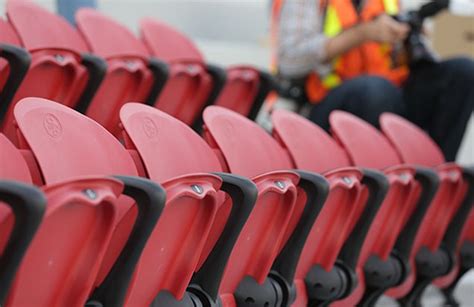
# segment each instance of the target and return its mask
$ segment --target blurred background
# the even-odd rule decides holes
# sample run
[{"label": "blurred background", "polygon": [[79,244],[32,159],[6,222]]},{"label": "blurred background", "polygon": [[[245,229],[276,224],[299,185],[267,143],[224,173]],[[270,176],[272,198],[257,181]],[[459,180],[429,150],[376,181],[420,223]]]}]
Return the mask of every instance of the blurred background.
[{"label": "blurred background", "polygon": [[[246,63],[265,68],[270,64],[271,49],[269,37],[269,12],[271,0],[34,0],[52,11],[57,11],[58,3],[68,14],[68,8],[73,2],[84,3],[96,3],[99,9],[127,26],[137,34],[139,20],[144,17],[154,17],[166,22],[179,29],[194,39],[209,62],[226,65],[241,63]],[[431,39],[435,50],[443,57],[447,57],[455,55],[468,55],[474,58],[474,18],[472,14],[474,10],[474,0],[455,0],[457,5],[452,5],[451,11],[457,15],[448,12],[437,16],[435,20],[428,21],[426,25],[427,33]],[[474,119],[471,122],[458,157],[458,161],[465,164],[474,164]],[[404,9],[414,9],[421,5],[424,1],[416,0],[401,0]],[[0,14],[3,14],[5,0],[0,0]]]},{"label": "blurred background", "polygon": [[[270,63],[271,49],[269,35],[269,16],[270,0],[86,0],[80,0],[77,2],[96,3],[99,9],[128,27],[137,34],[139,20],[144,17],[153,17],[166,22],[179,29],[194,39],[209,62],[225,65],[241,63],[252,64],[266,69]],[[453,7],[451,11],[440,15],[426,24],[427,34],[431,40],[434,48],[441,57],[447,57],[455,55],[465,55],[474,57],[474,19],[473,15],[474,0],[460,0],[470,5]],[[474,121],[471,117],[471,122],[465,137],[458,161],[464,164],[474,164]],[[458,289],[458,295],[466,307],[474,306],[474,273],[465,276],[465,280]],[[63,13],[68,14],[68,8],[74,0],[36,0],[39,4],[53,11],[57,11],[59,2]],[[433,287],[426,294],[424,298],[424,306],[440,306],[442,300]],[[422,1],[414,0],[406,0],[402,2],[404,9],[412,9],[421,5]],[[394,306],[393,302],[385,298],[378,306]],[[0,14],[4,14],[5,0],[0,0]]]}]

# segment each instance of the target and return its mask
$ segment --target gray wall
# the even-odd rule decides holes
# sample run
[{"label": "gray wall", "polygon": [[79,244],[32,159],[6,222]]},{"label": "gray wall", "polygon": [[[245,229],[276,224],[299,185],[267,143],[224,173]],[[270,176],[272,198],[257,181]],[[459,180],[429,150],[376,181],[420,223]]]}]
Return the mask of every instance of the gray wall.
[{"label": "gray wall", "polygon": [[[218,40],[223,40],[255,43],[265,37],[268,23],[268,5],[267,0],[234,1],[224,0],[99,0],[99,8],[112,16],[117,18],[132,29],[137,30],[137,21],[144,16],[156,17],[176,26],[194,38]],[[36,2],[50,9],[54,8],[54,0],[36,0]],[[0,0],[0,13],[3,13],[5,0]]]}]

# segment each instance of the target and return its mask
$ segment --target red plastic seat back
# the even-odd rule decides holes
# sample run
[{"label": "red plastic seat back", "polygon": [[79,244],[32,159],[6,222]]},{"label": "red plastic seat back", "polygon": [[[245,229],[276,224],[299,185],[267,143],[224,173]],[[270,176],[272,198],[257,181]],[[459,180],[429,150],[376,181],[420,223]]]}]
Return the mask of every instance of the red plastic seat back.
[{"label": "red plastic seat back", "polygon": [[[7,299],[6,306],[78,306],[85,303],[93,286],[112,233],[113,226],[116,221],[116,202],[123,189],[122,182],[111,179],[89,177],[85,179],[51,185],[43,189],[47,196],[48,206],[42,222],[23,260]],[[41,282],[38,282],[38,276],[41,276]]]},{"label": "red plastic seat back", "polygon": [[351,165],[347,154],[341,146],[334,141],[324,130],[308,120],[292,112],[281,110],[276,110],[272,113],[273,133],[274,136],[290,153],[295,165],[299,168],[321,173],[343,167],[347,167]]},{"label": "red plastic seat back", "polygon": [[[305,292],[304,279],[312,265],[321,264],[329,270],[352,229],[360,217],[367,199],[367,190],[360,186],[362,175],[359,171],[349,167],[349,158],[345,151],[328,135],[320,128],[308,120],[292,112],[281,110],[275,110],[272,115],[274,137],[289,151],[297,168],[318,172],[332,171],[326,175],[331,184],[331,192],[311,234],[305,247],[298,267],[296,284]],[[375,220],[372,224],[361,251],[359,261],[358,275],[362,278],[362,267],[370,255],[377,255],[384,260],[390,254],[397,236],[406,218],[407,204],[411,194],[412,186],[398,183],[397,176],[390,174],[389,178],[392,184],[390,191]],[[341,306],[355,305],[359,301],[364,290],[362,282],[354,293],[345,299]],[[340,182],[349,178],[359,185],[351,189]],[[410,179],[411,170],[404,169],[399,171],[408,174]],[[333,252],[332,262],[328,262],[327,257]],[[299,301],[303,302],[304,298],[298,294]]]},{"label": "red plastic seat back", "polygon": [[441,151],[437,144],[423,131],[419,127],[395,114],[385,113],[380,118],[381,129],[396,149],[402,160],[406,163],[422,165],[429,167],[436,167],[446,162]]},{"label": "red plastic seat back", "polygon": [[[4,19],[0,18],[0,43],[12,44],[13,45],[20,46],[20,42],[18,37],[14,31],[11,27],[9,23],[7,23]],[[1,58],[0,59],[0,91],[2,90],[9,75],[9,67],[7,61]]]},{"label": "red plastic seat back", "polygon": [[[417,165],[422,165],[436,168],[440,181],[440,186],[431,206],[425,217],[425,221],[421,228],[420,234],[419,243],[427,246],[431,249],[437,249],[451,220],[461,203],[467,190],[466,182],[463,180],[462,171],[460,167],[452,163],[445,163],[442,152],[432,139],[417,126],[402,118],[396,115],[387,113],[382,115],[381,120],[381,126],[384,133],[394,145],[404,162]],[[433,225],[437,225],[437,227],[433,229]]]},{"label": "red plastic seat back", "polygon": [[[358,166],[383,169],[390,183],[390,189],[383,204],[367,240],[371,240],[374,244],[372,252],[384,259],[388,256],[399,234],[415,210],[420,193],[420,185],[414,180],[415,169],[407,165],[402,165],[400,157],[385,136],[368,123],[348,113],[340,111],[334,111],[330,117],[331,127],[333,134],[344,147],[348,153],[353,163]],[[412,248],[412,255],[411,262],[419,247],[415,242]],[[418,228],[417,237],[421,236],[423,224]],[[359,292],[360,298],[363,293]]]},{"label": "red plastic seat back", "polygon": [[166,85],[155,104],[157,108],[179,119],[189,125],[193,123],[200,114],[211,91],[213,83],[211,77],[207,72],[204,58],[194,44],[186,37],[181,33],[163,23],[149,19],[143,19],[140,24],[141,28],[141,36],[143,41],[148,48],[152,55],[166,62],[170,65],[170,75]]},{"label": "red plastic seat back", "polygon": [[220,150],[224,156],[225,160],[230,172],[251,178],[270,172],[277,170],[288,170],[293,168],[290,158],[279,144],[265,131],[255,123],[236,113],[230,110],[220,107],[211,106],[207,108],[204,113],[205,121],[205,135],[206,139],[211,146]]},{"label": "red plastic seat back", "polygon": [[[0,43],[5,43],[14,45],[19,46],[20,44],[19,38],[11,27],[9,23],[7,23],[4,19],[0,18]],[[0,90],[2,89],[5,83],[9,73],[8,67],[8,63],[4,59],[0,59]]]},{"label": "red plastic seat back", "polygon": [[2,134],[0,134],[0,178],[14,180],[27,183],[32,183],[32,180],[28,166],[25,161],[19,150]]},{"label": "red plastic seat back", "polygon": [[[334,111],[330,117],[331,128],[334,135],[346,149],[355,165],[363,167],[367,167],[383,169],[390,183],[390,189],[386,197],[384,204],[379,215],[384,215],[383,222],[379,225],[390,225],[390,227],[383,227],[376,232],[382,232],[388,230],[392,233],[389,246],[395,243],[396,236],[401,231],[403,226],[414,211],[420,191],[420,187],[414,179],[415,172],[414,168],[407,165],[402,165],[397,153],[388,140],[375,128],[368,123],[348,113],[340,111]],[[379,246],[383,246],[384,242],[379,242]]]},{"label": "red plastic seat back", "polygon": [[[363,202],[366,198],[362,194],[362,188],[360,184],[362,174],[359,170],[349,167],[349,159],[343,149],[320,128],[304,118],[294,113],[283,110],[276,110],[272,113],[273,135],[283,147],[287,149],[294,162],[296,168],[319,173],[328,172],[327,177],[331,184],[331,192],[322,211],[317,219],[317,225],[314,229],[313,237],[305,247],[298,269],[297,278],[304,279],[312,265],[317,264],[323,265],[327,270],[331,269],[343,244],[363,210]],[[344,180],[350,180],[351,184],[344,184]],[[333,227],[336,223],[339,227]]]},{"label": "red plastic seat back", "polygon": [[[48,185],[66,180],[90,176],[117,175],[125,175],[136,176],[137,172],[134,162],[128,153],[117,139],[95,122],[73,110],[48,100],[39,98],[24,98],[20,107],[15,108],[15,119],[21,132],[20,147],[29,149],[33,152],[40,169],[44,183]],[[120,208],[121,212],[120,217],[131,208],[131,203]]]},{"label": "red plastic seat back", "polygon": [[[136,175],[136,170],[132,158],[114,137],[93,121],[71,109],[54,102],[39,98],[24,98],[15,109],[15,119],[22,134],[20,145],[33,153],[45,184],[50,188],[51,206],[48,207],[38,240],[17,284],[17,292],[11,296],[11,302],[25,305],[28,298],[34,299],[45,304],[73,305],[90,294],[96,282],[100,282],[113,264],[129,233],[136,215],[136,210],[129,198],[115,199],[121,194],[122,184],[108,179],[81,179],[115,174]],[[41,274],[48,282],[41,283],[33,282],[36,278],[31,276],[34,266],[41,264],[48,257],[57,257],[56,266],[40,266]],[[24,295],[25,291],[33,291],[32,296]],[[76,180],[72,184],[63,184],[67,180]],[[58,297],[58,289],[67,289]],[[61,206],[53,204],[65,204]],[[100,196],[95,199],[96,194]]]},{"label": "red plastic seat back", "polygon": [[253,104],[258,92],[260,84],[260,77],[259,73],[255,68],[244,66],[232,66],[227,69],[227,78],[225,86],[214,104],[220,106],[230,109],[242,115],[247,117],[251,111]]},{"label": "red plastic seat back", "polygon": [[213,151],[193,130],[175,118],[163,112],[148,106],[135,103],[128,103],[122,108],[121,115],[121,121],[127,136],[126,139],[126,146],[131,149],[136,148],[142,158],[149,177],[153,180],[159,182],[163,182],[181,176],[197,173],[206,173],[223,171],[220,163]]},{"label": "red plastic seat back", "polygon": [[137,172],[133,160],[120,143],[109,133],[93,121],[73,110],[45,99],[37,98],[25,98],[15,110],[15,118],[25,142],[23,146],[32,150],[37,160],[46,184],[50,184],[91,175],[110,175],[119,174],[136,176]]},{"label": "red plastic seat back", "polygon": [[73,27],[64,19],[59,16],[52,13],[30,1],[25,0],[19,1],[8,1],[6,8],[8,19],[19,36],[23,46],[30,51],[49,49],[69,50],[77,53],[81,53],[87,51],[87,47]]},{"label": "red plastic seat back", "polygon": [[15,30],[19,37],[23,47],[31,53],[32,61],[28,72],[16,94],[10,107],[3,124],[3,131],[10,139],[15,140],[15,131],[13,125],[13,107],[21,98],[34,96],[53,100],[69,106],[74,107],[87,81],[87,72],[81,64],[81,53],[86,52],[87,47],[75,29],[61,17],[47,11],[29,1],[8,1],[6,9],[9,22]]},{"label": "red plastic seat back", "polygon": [[81,9],[76,16],[76,22],[79,31],[93,53],[107,60],[108,68],[106,76],[88,109],[86,114],[117,136],[120,131],[118,125],[120,108],[128,101],[144,102],[151,88],[153,79],[148,67],[149,52],[140,40],[133,35],[127,28],[108,17],[93,9]]},{"label": "red plastic seat back", "polygon": [[425,246],[432,250],[437,250],[451,219],[459,206],[466,189],[460,168],[453,164],[435,164],[439,162],[443,162],[440,150],[436,146],[420,129],[395,115],[386,115],[382,120],[381,124],[392,142],[396,147],[396,152],[387,139],[369,124],[354,116],[340,111],[332,112],[330,120],[333,132],[351,154],[355,161],[359,161],[366,167],[369,163],[368,159],[372,159],[372,166],[385,167],[396,164],[397,157],[405,157],[410,159],[402,162],[412,164],[420,164],[428,166],[438,165],[436,169],[441,182],[436,195],[422,222],[412,251],[416,253],[421,246]]},{"label": "red plastic seat back", "polygon": [[[8,179],[28,183],[32,182],[31,176],[29,172],[28,167],[21,154],[2,133],[0,135],[0,179]],[[13,225],[14,219],[10,209],[0,203],[0,254],[1,254],[7,242]]]},{"label": "red plastic seat back", "polygon": [[[143,274],[155,274],[147,279],[142,278],[141,285],[136,284],[137,291],[131,295],[127,303],[129,306],[149,305],[156,294],[158,290],[166,289],[174,294],[177,298],[181,298],[194,271],[199,268],[211,250],[225,225],[231,204],[230,202],[224,204],[224,195],[216,194],[220,187],[220,178],[208,174],[222,170],[219,161],[207,144],[188,126],[167,114],[151,107],[135,103],[128,103],[121,110],[121,121],[126,134],[125,139],[127,148],[137,150],[145,167],[148,177],[157,182],[164,182],[164,187],[168,186],[167,182],[174,183],[177,194],[173,196],[168,190],[168,203],[160,224],[161,229],[156,229],[158,245],[158,239],[169,242],[167,247],[168,253],[162,252],[150,254],[150,262],[158,266],[174,267],[175,275],[163,276],[157,272],[151,272],[149,267],[142,267]],[[196,199],[196,193],[192,189],[193,184],[206,187],[207,197],[202,196]],[[143,287],[154,288],[154,295],[144,299]],[[179,263],[177,255],[187,255]],[[182,221],[177,225],[176,220]],[[165,258],[166,253],[170,259]],[[177,283],[176,278],[182,283]]]},{"label": "red plastic seat back", "polygon": [[[221,154],[226,163],[226,167],[233,173],[252,178],[257,185],[259,192],[257,203],[246,225],[243,230],[230,259],[230,264],[226,271],[220,293],[226,294],[233,293],[240,280],[247,275],[251,276],[261,283],[266,278],[272,263],[280,249],[289,237],[300,217],[304,203],[300,201],[296,204],[296,186],[299,176],[287,170],[292,168],[291,162],[282,148],[256,124],[236,113],[221,107],[214,106],[206,108],[204,115],[206,138],[211,147]],[[228,296],[224,295],[222,300],[226,301]]]},{"label": "red plastic seat back", "polygon": [[140,26],[141,36],[145,44],[153,55],[169,63],[186,62],[191,62],[204,63],[205,59],[199,50],[191,40],[182,33],[162,22],[150,18],[146,18],[141,21]]},{"label": "red plastic seat back", "polygon": [[343,146],[349,155],[352,163],[357,166],[362,167],[381,169],[400,164],[401,161],[395,150],[384,136],[372,126],[368,123],[347,112],[339,111],[333,111],[330,116],[331,131],[333,135]]},{"label": "red plastic seat back", "polygon": [[[440,179],[440,185],[433,201],[425,216],[416,239],[413,252],[416,252],[420,247],[425,246],[432,250],[438,249],[451,220],[460,206],[463,198],[467,190],[467,186],[462,177],[462,171],[460,167],[452,163],[445,163],[443,155],[441,151],[434,141],[423,131],[415,125],[404,119],[396,115],[387,113],[382,115],[380,121],[382,130],[387,137],[396,149],[402,160],[407,163],[435,168]],[[399,296],[407,292],[413,282],[413,277],[405,283],[391,292],[392,295]]]},{"label": "red plastic seat back", "polygon": [[[383,168],[402,163],[400,156],[385,137],[369,124],[348,113],[336,111],[331,114],[330,120],[333,133],[344,146],[356,163],[365,166]],[[454,165],[444,164],[437,169],[441,182],[436,195],[426,213],[416,235],[412,250],[411,261],[423,245],[433,251],[438,249],[451,219],[459,206],[461,198],[466,188],[462,183],[462,176],[458,167]],[[415,279],[413,270],[410,276],[401,286],[391,290],[389,294],[399,298],[409,292]],[[413,205],[406,213],[408,217],[412,213]],[[426,148],[429,152],[432,146]],[[416,153],[416,151],[409,150],[409,152]],[[408,163],[411,161],[402,161]]]},{"label": "red plastic seat back", "polygon": [[0,43],[6,43],[19,46],[21,43],[17,35],[9,23],[2,18],[0,18],[0,35],[1,39]]}]

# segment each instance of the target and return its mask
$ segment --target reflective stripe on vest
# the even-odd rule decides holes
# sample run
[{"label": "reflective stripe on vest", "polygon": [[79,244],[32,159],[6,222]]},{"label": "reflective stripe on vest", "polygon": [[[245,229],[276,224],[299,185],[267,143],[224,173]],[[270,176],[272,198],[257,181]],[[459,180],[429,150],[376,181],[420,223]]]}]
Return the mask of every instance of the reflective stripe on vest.
[{"label": "reflective stripe on vest", "polygon": [[[327,8],[326,7],[326,12],[323,31],[326,36],[330,38],[336,36],[343,31],[343,28],[336,9],[333,5],[329,4]],[[332,72],[322,77],[321,84],[328,90],[329,90],[341,84],[343,80],[337,74],[335,69],[333,69]],[[399,11],[398,0],[383,0],[384,10],[389,15],[396,15]],[[333,61],[333,67],[334,67],[337,62],[337,59]]]},{"label": "reflective stripe on vest", "polygon": [[385,11],[388,15],[396,15],[399,13],[399,9],[398,0],[383,0],[384,7]]},{"label": "reflective stripe on vest", "polygon": [[[330,38],[338,35],[343,29],[342,25],[339,19],[338,14],[334,6],[330,5],[326,9],[326,13],[323,30],[325,35]],[[325,76],[321,76],[321,82],[324,87],[329,90],[340,85],[342,81],[339,75],[336,74],[334,68],[331,73],[326,74]],[[338,59],[333,60],[333,65],[334,67]]]},{"label": "reflective stripe on vest", "polygon": [[[331,72],[323,76],[319,76],[315,73],[311,73],[306,80],[306,90],[308,98],[312,103],[316,103],[322,100],[326,95],[328,91],[341,84],[343,80],[342,76],[338,74],[337,66],[344,54],[338,58],[332,61],[332,68]],[[339,18],[339,14],[345,14],[344,7],[335,6],[331,0],[319,0],[321,5],[321,9],[325,11],[325,15],[323,27],[323,33],[328,37],[332,37],[336,36],[343,31],[346,26],[344,22],[348,18]],[[272,41],[273,51],[271,67],[275,74],[277,70],[277,57],[276,53],[277,47],[279,19],[282,7],[285,0],[273,0],[272,15],[271,37]],[[399,13],[399,0],[379,0],[381,5],[377,10],[381,10],[389,15],[395,15]],[[381,45],[381,48],[388,48],[388,46]],[[335,4],[345,4],[338,1]],[[348,0],[347,6],[350,4],[350,0]],[[369,1],[378,1],[376,0],[366,0]],[[385,50],[384,54],[389,51]],[[326,6],[324,9],[324,1]],[[390,61],[389,57],[386,61]]]},{"label": "reflective stripe on vest", "polygon": [[333,37],[339,34],[342,30],[342,26],[340,21],[336,10],[334,6],[330,5],[326,8],[326,13],[324,27],[324,34],[328,37]]}]

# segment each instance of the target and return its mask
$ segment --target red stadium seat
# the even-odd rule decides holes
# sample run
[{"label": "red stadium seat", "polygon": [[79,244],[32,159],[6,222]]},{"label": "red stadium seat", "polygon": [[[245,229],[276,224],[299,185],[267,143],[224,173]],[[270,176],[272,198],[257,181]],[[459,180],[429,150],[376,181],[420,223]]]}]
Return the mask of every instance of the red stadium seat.
[{"label": "red stadium seat", "polygon": [[165,62],[169,65],[169,78],[163,90],[158,99],[155,103],[155,107],[179,119],[188,125],[192,125],[199,120],[200,115],[206,105],[210,104],[215,99],[222,88],[225,78],[220,70],[213,66],[208,66],[200,52],[188,39],[178,32],[166,25],[150,19],[145,19],[141,21],[141,34],[143,41],[153,56]]},{"label": "red stadium seat", "polygon": [[19,47],[20,41],[10,24],[0,18],[0,35],[1,39],[0,44],[0,123],[2,122],[14,96],[27,72],[31,61],[31,58],[26,50]]},{"label": "red stadium seat", "polygon": [[8,107],[4,107],[5,111],[3,115],[3,131],[12,141],[16,142],[16,132],[12,122],[14,105],[22,98],[32,96],[52,99],[61,103],[81,110],[85,110],[102,79],[105,68],[105,63],[99,59],[86,53],[88,50],[86,45],[75,29],[62,18],[47,11],[33,3],[26,1],[8,1],[6,8],[9,23],[17,34],[23,47],[31,53],[31,65],[24,79]]},{"label": "red stadium seat", "polygon": [[[115,301],[99,302],[113,304],[122,300],[132,276],[133,269],[163,208],[165,193],[159,186],[144,179],[124,176],[137,174],[133,160],[120,143],[89,119],[78,120],[75,112],[60,104],[39,98],[25,98],[15,107],[15,119],[21,132],[20,143],[21,151],[37,185],[47,185],[43,188],[48,198],[48,204],[44,220],[24,259],[7,299],[5,306],[83,306],[89,299],[93,290],[107,284],[108,280],[113,279]],[[10,154],[18,150],[11,145],[1,148]],[[105,175],[110,176],[115,174],[122,175],[115,178],[98,177]]]},{"label": "red stadium seat", "polygon": [[[423,200],[422,205],[408,202],[406,206],[406,212],[396,227],[398,238],[394,248],[400,253],[410,266],[409,274],[402,280],[406,291],[399,296],[405,304],[410,305],[411,296],[409,292],[419,290],[414,285],[413,280],[416,275],[429,274],[435,275],[440,274],[449,267],[449,256],[436,248],[428,250],[420,246],[420,237],[436,244],[442,234],[436,233],[438,223],[435,219],[429,227],[433,232],[430,236],[425,232],[427,218],[436,206],[437,198],[443,194],[442,183],[438,187],[439,179],[434,175],[432,186],[429,199],[424,198],[426,188],[420,189],[419,185],[422,181],[417,182],[414,188],[420,199]],[[411,170],[420,169],[420,166],[415,165],[403,164],[397,152],[386,137],[369,124],[351,114],[340,111],[334,111],[330,117],[331,128],[334,136],[344,147],[355,165],[384,169],[388,168],[402,171],[399,175],[403,175],[403,169]],[[395,288],[391,288],[388,293],[393,293]]]},{"label": "red stadium seat", "polygon": [[226,85],[223,89],[218,98],[214,104],[220,106],[228,108],[244,116],[248,116],[250,114],[253,100],[257,95],[259,87],[259,71],[253,67],[243,66],[232,66],[227,69],[227,74]]},{"label": "red stadium seat", "polygon": [[19,45],[21,44],[20,40],[15,32],[12,28],[10,24],[2,18],[0,18],[0,27],[1,43],[5,43],[15,45]]},{"label": "red stadium seat", "polygon": [[[123,107],[121,113],[121,121],[125,131],[125,144],[131,150],[137,150],[146,172],[151,179],[158,182],[168,181],[172,178],[179,178],[186,174],[199,174],[193,180],[197,182],[202,181],[203,173],[218,172],[224,181],[224,186],[228,184],[228,180],[233,175],[219,173],[222,169],[219,161],[211,149],[196,133],[183,123],[165,113],[151,107],[140,104],[130,103]],[[235,215],[245,214],[246,218],[251,211],[246,208],[238,208],[239,204],[235,200],[231,202],[220,193],[214,203],[208,203],[208,208],[216,217],[213,225],[207,224],[210,232],[208,239],[204,236],[195,239],[196,243],[200,242],[200,248],[193,248],[193,262],[196,266],[196,273],[193,278],[193,284],[197,282],[204,291],[210,296],[213,303],[217,302],[220,282],[225,267],[218,262],[217,254],[221,253],[223,257],[228,258],[237,238],[238,232],[225,240],[219,239],[219,243],[213,248],[225,225],[235,219]],[[165,296],[166,293],[160,293],[153,303],[157,306],[171,306],[174,301],[183,297],[184,289],[174,288],[166,288],[174,297]],[[137,291],[129,300],[129,306],[149,305],[154,297],[149,297],[145,300],[146,295]],[[237,243],[233,253],[242,250],[241,244]],[[183,241],[177,241],[177,247],[182,248]],[[253,202],[255,200],[257,192],[254,186]],[[276,193],[267,191],[268,197]],[[201,182],[192,189],[202,186]],[[228,266],[232,267],[234,263],[230,262]],[[181,221],[186,216],[182,213]],[[203,250],[200,255],[197,251]],[[184,231],[190,230],[183,227]],[[191,181],[189,186],[193,187]],[[153,287],[154,283],[148,286]]]},{"label": "red stadium seat", "polygon": [[200,129],[201,122],[199,116],[206,105],[215,104],[229,108],[252,119],[256,117],[269,91],[273,88],[272,77],[268,74],[248,66],[232,66],[227,69],[227,73],[217,66],[207,64],[203,56],[191,40],[181,33],[165,24],[151,19],[144,19],[141,23],[141,37],[152,54],[170,65],[170,77],[166,86],[156,105],[160,109],[191,125],[196,129]]},{"label": "red stadium seat", "polygon": [[[404,119],[394,114],[383,114],[380,120],[382,130],[397,150],[400,157],[406,163],[422,165],[435,169],[441,180],[440,188],[433,205],[425,218],[415,244],[421,249],[425,248],[433,253],[441,249],[452,258],[449,267],[451,271],[458,265],[455,254],[457,249],[461,246],[461,235],[463,227],[467,220],[474,202],[474,173],[472,169],[463,168],[455,163],[446,163],[441,151],[432,139],[418,127]],[[409,281],[393,291],[391,295],[398,296],[405,293],[415,281],[413,277]],[[416,282],[417,288],[422,288],[435,278],[448,272],[434,276],[425,276]],[[418,300],[420,295],[413,292],[412,296],[414,300]],[[452,283],[457,277],[453,273],[450,278]],[[449,280],[444,279],[444,284],[450,284]]]},{"label": "red stadium seat", "polygon": [[[114,174],[137,175],[136,166],[155,180],[160,182],[166,190],[167,200],[163,214],[156,227],[147,222],[156,215],[155,205],[159,207],[160,202],[154,197],[141,192],[137,201],[139,213],[128,199],[121,199],[113,234],[100,270],[95,280],[96,287],[89,299],[105,305],[118,305],[135,306],[150,305],[157,296],[162,298],[166,307],[173,298],[192,304],[201,301],[201,295],[207,295],[208,280],[195,281],[196,287],[186,292],[195,271],[201,265],[200,272],[218,284],[219,266],[224,266],[234,243],[232,236],[237,236],[251,210],[256,194],[256,189],[250,181],[228,176],[198,172],[197,168],[188,168],[189,173],[180,168],[180,164],[168,163],[168,171],[175,169],[174,176],[164,171],[162,177],[155,177],[159,172],[159,156],[141,166],[139,159],[132,159],[133,151],[128,151],[107,131],[92,120],[62,105],[41,99],[31,98],[20,102],[15,111],[16,118],[23,136],[20,144],[32,150],[46,182],[53,182],[64,177],[64,172],[73,177],[89,174]],[[205,246],[221,197],[218,191],[228,191],[232,201],[232,212],[225,229],[215,233],[215,239],[223,240],[216,252],[210,253],[211,246]],[[152,140],[156,134],[153,125],[146,121],[140,126]],[[202,265],[204,259],[201,255],[205,247],[213,261],[211,265]],[[140,202],[149,202],[152,207],[140,207]],[[135,228],[130,232],[136,216]],[[212,165],[212,155],[207,165]],[[183,154],[190,155],[189,150]]]},{"label": "red stadium seat", "polygon": [[[297,170],[300,180],[297,191],[292,192],[296,201],[293,208],[289,207],[290,202],[286,202],[281,220],[276,222],[279,227],[271,228],[267,227],[267,231],[273,231],[271,249],[266,252],[266,258],[253,256],[253,259],[264,261],[263,263],[251,262],[252,266],[257,265],[260,271],[244,271],[249,264],[242,261],[241,254],[236,254],[231,257],[231,264],[237,264],[228,268],[228,282],[224,281],[221,293],[230,299],[222,301],[230,306],[235,305],[228,294],[233,293],[238,306],[252,306],[244,300],[252,301],[260,307],[266,302],[273,302],[271,286],[274,281],[280,281],[280,289],[284,290],[282,306],[291,305],[296,298],[299,287],[293,283],[296,268],[308,237],[319,241],[318,247],[328,247],[327,254],[320,253],[321,266],[314,270],[315,279],[329,277],[339,280],[345,267],[335,274],[331,272],[324,274],[326,269],[331,269],[336,258],[330,245],[341,245],[340,237],[328,231],[330,239],[325,242],[324,236],[317,236],[318,229],[312,228],[319,212],[325,212],[325,208],[314,205],[314,192],[308,190],[307,185],[313,178],[325,182],[321,176],[315,174]],[[260,186],[258,182],[264,178],[267,186],[277,185],[281,189],[292,182],[287,179],[291,174],[292,165],[288,156],[278,144],[256,124],[236,113],[221,107],[213,106],[206,109],[204,113],[205,127],[204,131],[206,140],[220,157],[225,168],[231,172],[251,178]],[[350,183],[340,181],[332,184],[352,191],[346,196],[352,200],[359,196],[358,178],[361,173],[348,171],[347,176],[354,180]],[[259,203],[261,210],[278,210],[276,199],[269,199],[261,195]],[[322,288],[319,292],[324,295],[331,289]],[[326,185],[323,198],[319,202],[326,199],[328,191]],[[339,288],[332,291],[343,292],[347,290]],[[298,184],[296,176],[291,185]],[[316,210],[318,214],[310,214],[311,210]],[[261,241],[260,248],[268,244]],[[265,213],[275,218],[275,214]],[[343,232],[347,229],[342,225]],[[344,199],[339,199],[345,204]]]},{"label": "red stadium seat", "polygon": [[[362,305],[371,301],[375,302],[380,288],[384,289],[399,282],[403,278],[404,259],[399,259],[398,252],[394,247],[396,239],[408,217],[407,212],[413,202],[414,192],[413,179],[414,171],[406,167],[386,170],[386,175],[391,185],[385,199],[378,212],[372,208],[375,218],[373,222],[365,217],[345,215],[340,214],[338,218],[346,223],[355,223],[358,219],[367,222],[366,236],[358,229],[354,230],[361,235],[363,242],[359,242],[361,249],[359,257],[355,259],[358,265],[351,268],[357,271],[359,281],[358,286],[353,293],[343,300],[331,305],[338,306],[355,306],[363,299]],[[320,128],[308,120],[291,112],[280,110],[275,110],[272,115],[274,137],[288,150],[297,168],[326,173],[334,178],[340,179],[345,177],[347,171],[360,172],[357,168],[349,167],[351,162],[347,153],[328,135]],[[350,205],[361,210],[365,207],[362,202],[353,199],[346,204],[338,204],[343,208]],[[299,277],[304,286],[304,279],[308,271],[301,263],[299,269]],[[332,207],[337,208],[339,198],[335,198],[331,205],[329,201],[325,207],[325,211]],[[327,253],[326,249],[320,249],[307,256],[317,257],[317,253]],[[312,259],[307,259],[311,261],[306,266],[318,263]],[[334,198],[343,191],[333,191]],[[334,225],[333,218],[326,218],[331,221],[330,225]],[[367,179],[359,178],[363,184]],[[374,274],[379,274],[375,279]],[[374,284],[378,284],[374,290]]]},{"label": "red stadium seat", "polygon": [[236,66],[231,66],[226,69],[227,75],[225,85],[214,104],[220,106],[230,109],[252,120],[255,120],[264,102],[268,95],[275,87],[273,77],[267,73],[254,67],[242,65],[234,65]]},{"label": "red stadium seat", "polygon": [[31,177],[25,162],[18,151],[10,144],[6,137],[0,134],[0,250],[0,304],[4,306],[6,298],[26,251],[32,240],[42,220],[44,214],[46,201],[44,195],[37,189],[31,186]]},{"label": "red stadium seat", "polygon": [[[5,306],[58,306],[66,302],[75,306],[81,299],[85,302],[93,283],[94,274],[98,269],[98,265],[111,229],[110,225],[114,218],[115,212],[112,202],[122,190],[122,184],[116,180],[103,178],[90,178],[63,183],[58,183],[44,188],[48,204],[43,222],[30,246],[14,279],[14,283],[8,288],[1,290],[7,290]],[[2,158],[0,162],[2,166],[1,176],[27,182],[32,180],[27,164],[19,150],[14,147],[6,137],[0,134],[0,150],[2,154]],[[95,194],[95,199],[88,199],[84,192],[86,188]],[[82,249],[81,258],[73,252]],[[83,228],[86,224],[90,228]],[[84,273],[84,266],[88,268]],[[63,291],[57,291],[61,289],[68,289]]]},{"label": "red stadium seat", "polygon": [[22,260],[28,247],[36,233],[44,212],[45,200],[43,193],[32,186],[16,182],[9,181],[2,179],[0,182],[0,281],[0,303],[3,305]]},{"label": "red stadium seat", "polygon": [[120,108],[127,102],[132,101],[145,103],[153,105],[160,90],[164,85],[166,80],[167,68],[156,61],[150,60],[149,52],[140,40],[133,35],[128,29],[111,19],[93,9],[80,9],[76,16],[76,24],[91,52],[105,59],[108,64],[107,74],[96,95],[85,113],[118,137],[120,130],[118,125]]}]

